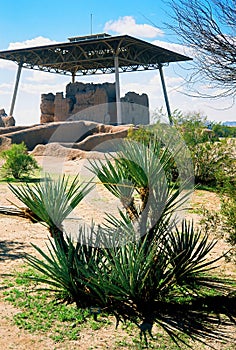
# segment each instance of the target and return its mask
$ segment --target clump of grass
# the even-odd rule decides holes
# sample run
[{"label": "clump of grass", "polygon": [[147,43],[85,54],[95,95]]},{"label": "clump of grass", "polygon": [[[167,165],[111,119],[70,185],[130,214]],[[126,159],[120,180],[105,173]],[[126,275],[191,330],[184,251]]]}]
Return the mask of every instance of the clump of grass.
[{"label": "clump of grass", "polygon": [[50,333],[49,337],[55,341],[76,340],[78,339],[80,331],[91,317],[88,309],[79,309],[74,306],[76,305],[68,305],[57,303],[53,297],[52,293],[46,290],[39,289],[37,284],[28,278],[34,276],[40,276],[34,272],[31,268],[18,273],[12,278],[5,280],[5,289],[3,293],[5,300],[12,304],[20,310],[17,314],[14,315],[14,322],[19,328],[23,328],[32,333],[38,332],[45,333]]}]

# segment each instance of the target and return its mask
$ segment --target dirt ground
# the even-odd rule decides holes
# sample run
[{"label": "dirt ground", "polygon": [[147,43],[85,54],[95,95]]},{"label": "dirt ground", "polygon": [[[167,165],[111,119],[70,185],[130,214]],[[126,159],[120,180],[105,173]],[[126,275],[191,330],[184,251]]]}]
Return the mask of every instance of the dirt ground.
[{"label": "dirt ground", "polygon": [[[116,345],[116,338],[126,334],[121,329],[115,330],[113,325],[94,331],[86,329],[81,332],[80,338],[76,341],[67,341],[63,343],[56,344],[45,334],[31,334],[15,326],[12,321],[13,315],[19,311],[10,304],[5,301],[1,291],[2,288],[0,283],[0,349],[9,350],[11,349],[24,350],[31,348],[33,350],[49,350],[56,349],[67,350],[81,349],[79,350],[98,349],[119,349]],[[36,253],[30,244],[33,243],[43,248],[48,239],[48,231],[39,223],[33,223],[23,218],[13,216],[9,216],[0,214],[0,225],[1,229],[0,238],[0,282],[5,274],[12,273],[22,265],[23,261],[21,254],[26,252],[31,253]],[[105,190],[101,186],[97,186],[95,191],[85,200],[81,203],[75,213],[73,219],[90,223],[92,218],[97,223],[101,222],[104,216],[104,212],[112,212],[114,215],[117,211],[117,203],[111,195]],[[62,165],[61,159],[47,159],[47,170],[69,174],[74,174],[82,170],[82,175],[85,179],[87,175],[84,160],[64,161]],[[214,193],[202,191],[196,191],[191,201],[192,208],[196,208],[202,205],[204,205],[210,209],[215,209],[219,208],[219,200]],[[12,202],[16,205],[21,205],[8,188],[6,184],[0,183],[0,206],[9,206]],[[223,259],[218,271],[222,274],[236,278],[236,272],[235,265],[225,262]],[[224,240],[220,240],[211,256],[216,256],[229,248]],[[195,213],[188,213],[188,218],[192,218],[197,222],[199,219],[199,215]],[[41,165],[46,160],[38,156],[37,160]],[[213,344],[218,349],[224,349],[219,345]],[[234,334],[235,329],[231,328]]]}]

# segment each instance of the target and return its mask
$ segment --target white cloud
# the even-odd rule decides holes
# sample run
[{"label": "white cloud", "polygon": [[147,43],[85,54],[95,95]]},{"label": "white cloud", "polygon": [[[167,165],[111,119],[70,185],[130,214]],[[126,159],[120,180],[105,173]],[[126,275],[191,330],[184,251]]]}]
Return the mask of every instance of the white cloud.
[{"label": "white cloud", "polygon": [[[170,76],[165,74],[165,80],[166,84],[168,87],[168,89],[176,89],[185,82],[184,78],[177,76]],[[159,73],[157,72],[151,77],[150,82],[151,87],[152,85],[157,86],[155,85],[161,84],[161,81]]]},{"label": "white cloud", "polygon": [[[7,50],[21,49],[22,48],[32,47],[44,45],[48,45],[57,43],[57,42],[48,38],[40,36],[38,36],[38,37],[24,41],[20,42],[15,42],[9,43]],[[15,70],[17,69],[17,65],[13,61],[3,60],[5,59],[0,59],[0,69],[11,70]]]},{"label": "white cloud", "polygon": [[5,95],[12,94],[12,88],[13,88],[12,84],[7,83],[3,83],[1,84],[0,85],[0,94],[3,95],[3,94]]},{"label": "white cloud", "polygon": [[51,82],[55,81],[56,77],[55,74],[50,73],[46,72],[37,71],[33,71],[31,75],[25,79],[27,80],[27,81],[39,83],[40,82]]},{"label": "white cloud", "polygon": [[169,50],[173,51],[177,53],[191,57],[191,58],[196,55],[196,52],[194,52],[193,48],[192,48],[182,45],[179,44],[166,42],[158,40],[154,40],[153,42],[152,40],[152,44],[166,49]]},{"label": "white cloud", "polygon": [[38,36],[38,37],[20,42],[13,42],[9,44],[8,49],[9,50],[24,48],[31,47],[46,45],[55,44],[58,42],[41,36]]},{"label": "white cloud", "polygon": [[51,84],[53,85],[47,84],[38,84],[26,83],[22,83],[20,87],[21,91],[29,94],[38,95],[51,92],[53,93],[60,92],[64,92],[65,94],[65,83],[61,82],[63,83]]},{"label": "white cloud", "polygon": [[121,17],[117,20],[111,20],[105,23],[104,29],[105,33],[107,31],[112,31],[118,34],[127,34],[139,37],[146,38],[154,38],[158,36],[162,36],[164,34],[163,31],[158,28],[155,27],[148,24],[137,24],[133,16],[125,16]]},{"label": "white cloud", "polygon": [[4,60],[5,59],[0,59],[0,69],[9,70],[16,70],[17,68],[17,64],[12,61]]}]

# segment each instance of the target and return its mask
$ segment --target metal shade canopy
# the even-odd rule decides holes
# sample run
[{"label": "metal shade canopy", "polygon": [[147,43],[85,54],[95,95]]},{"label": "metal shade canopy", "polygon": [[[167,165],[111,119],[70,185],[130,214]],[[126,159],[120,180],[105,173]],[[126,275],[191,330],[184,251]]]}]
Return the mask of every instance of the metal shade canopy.
[{"label": "metal shade canopy", "polygon": [[50,45],[4,51],[0,51],[0,59],[10,60],[16,62],[19,66],[10,115],[12,115],[21,71],[21,67],[31,69],[72,76],[72,82],[74,82],[76,76],[115,73],[116,77],[117,95],[119,103],[119,72],[126,72],[159,69],[160,71],[164,94],[168,110],[168,101],[165,89],[162,71],[163,64],[174,62],[191,60],[191,58],[127,35],[117,36],[111,36],[105,33],[92,35],[80,37],[69,38],[69,42],[54,44]]}]

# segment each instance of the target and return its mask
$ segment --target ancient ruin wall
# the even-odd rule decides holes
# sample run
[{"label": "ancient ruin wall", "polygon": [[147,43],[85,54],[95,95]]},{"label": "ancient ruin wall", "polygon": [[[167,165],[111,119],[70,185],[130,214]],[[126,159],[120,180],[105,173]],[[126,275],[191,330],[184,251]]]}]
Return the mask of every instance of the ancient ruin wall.
[{"label": "ancient ruin wall", "polygon": [[[96,84],[90,83],[86,84],[79,82],[71,83],[66,86],[66,94],[64,98],[63,92],[59,92],[55,95],[51,93],[47,94],[42,94],[41,99],[41,117],[40,122],[43,123],[71,120],[87,120],[107,124],[117,124],[116,107],[116,100],[115,83],[110,83]],[[122,99],[121,97],[122,106],[123,124],[149,124],[148,96],[145,94],[139,95],[134,92],[128,92]]]}]

